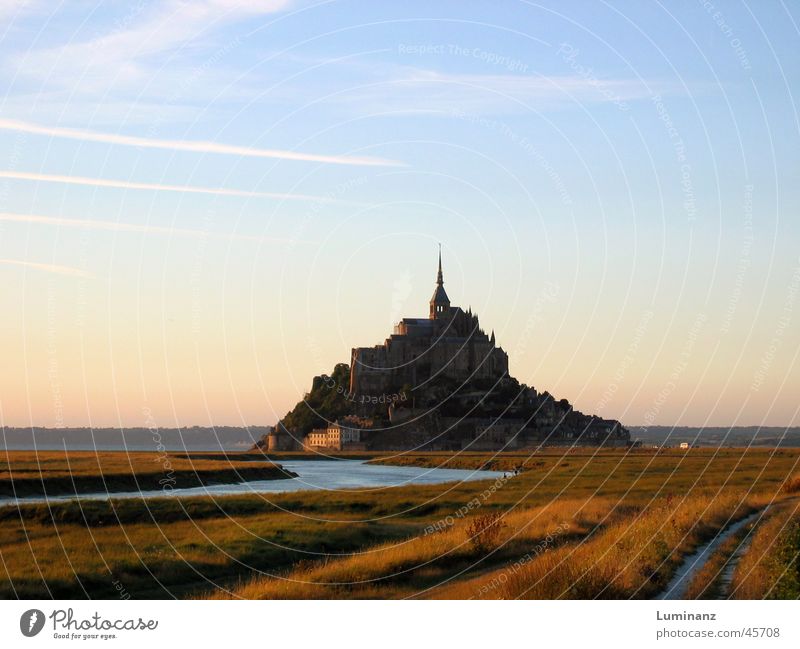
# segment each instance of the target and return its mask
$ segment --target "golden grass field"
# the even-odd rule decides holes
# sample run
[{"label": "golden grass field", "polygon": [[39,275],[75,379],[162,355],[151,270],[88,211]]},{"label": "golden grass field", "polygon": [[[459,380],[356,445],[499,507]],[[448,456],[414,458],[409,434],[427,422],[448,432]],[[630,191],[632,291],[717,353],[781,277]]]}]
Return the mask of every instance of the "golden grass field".
[{"label": "golden grass field", "polygon": [[[369,491],[303,492],[210,498],[63,502],[0,508],[0,597],[90,597],[403,598],[649,598],[661,591],[683,558],[732,522],[773,502],[768,513],[783,511],[796,497],[784,487],[800,470],[800,449],[696,449],[685,451],[550,449],[533,454],[421,454],[373,461],[459,468],[491,465],[504,471],[522,465],[523,473],[510,479],[381,489]],[[758,566],[771,574],[786,560],[793,538],[789,533],[776,559],[777,546],[758,541],[761,527],[738,569],[749,565],[747,581],[765,583]],[[100,459],[101,468],[125,466],[125,455]],[[742,585],[736,593],[775,595],[768,588],[745,590]],[[186,461],[247,462],[206,457]]]},{"label": "golden grass field", "polygon": [[764,521],[755,531],[748,549],[736,567],[733,577],[731,597],[739,599],[800,599],[800,562],[797,557],[800,552],[800,500],[794,498],[770,508]]},{"label": "golden grass field", "polygon": [[216,457],[208,456],[199,458],[180,454],[148,452],[39,451],[2,451],[0,455],[0,496],[14,496],[21,497],[46,494],[51,496],[77,493],[193,487],[215,483],[229,483],[247,480],[285,478],[285,474],[271,462],[231,461],[220,454]]}]

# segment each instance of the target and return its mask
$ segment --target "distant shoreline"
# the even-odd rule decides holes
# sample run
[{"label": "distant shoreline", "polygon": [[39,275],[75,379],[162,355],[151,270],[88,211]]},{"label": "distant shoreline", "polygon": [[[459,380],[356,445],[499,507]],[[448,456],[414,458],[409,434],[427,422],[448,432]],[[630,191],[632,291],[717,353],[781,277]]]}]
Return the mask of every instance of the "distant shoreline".
[{"label": "distant shoreline", "polygon": [[[74,451],[187,452],[192,453],[207,452],[244,453],[272,429],[268,426],[243,427],[223,426],[149,429],[144,427],[114,428],[90,428],[86,427],[52,428],[40,427],[18,428],[4,427],[0,436],[0,450],[17,451]],[[644,426],[628,426],[632,440],[638,440],[644,445],[678,445],[683,442],[695,442],[702,446],[759,446],[800,447],[800,427],[770,427],[748,426],[732,427]]]},{"label": "distant shoreline", "polygon": [[632,440],[640,440],[642,444],[674,446],[684,442],[697,444],[710,447],[742,447],[747,446],[770,447],[800,447],[800,427],[769,427],[751,426],[729,427],[646,426],[628,426]]}]

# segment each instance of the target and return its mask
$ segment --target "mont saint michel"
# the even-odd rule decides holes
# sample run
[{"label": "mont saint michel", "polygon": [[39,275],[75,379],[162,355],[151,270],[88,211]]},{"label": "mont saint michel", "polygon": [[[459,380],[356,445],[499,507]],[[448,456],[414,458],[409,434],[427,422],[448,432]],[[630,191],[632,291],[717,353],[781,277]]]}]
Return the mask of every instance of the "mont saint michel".
[{"label": "mont saint michel", "polygon": [[628,430],[618,421],[587,415],[575,410],[566,398],[556,399],[552,394],[521,383],[509,374],[509,358],[493,332],[487,334],[473,310],[452,305],[446,290],[440,249],[435,285],[426,317],[405,317],[395,325],[393,333],[379,345],[353,348],[349,364],[338,364],[330,375],[315,376],[310,392],[280,421],[263,442],[270,451],[305,450],[507,450],[548,446],[596,445],[625,447],[631,444]]},{"label": "mont saint michel", "polygon": [[[642,647],[701,634],[796,646],[799,626],[793,605],[746,600],[800,600],[800,182],[800,56],[800,2],[496,2],[233,0],[74,2],[0,0],[3,101],[0,105],[0,344],[0,608],[5,603],[4,647],[50,641],[119,639],[123,645],[231,647],[254,642],[345,649],[545,645]],[[145,634],[79,622],[87,609],[124,621],[156,609],[163,624]],[[68,630],[49,614],[74,607],[77,617]],[[329,607],[321,599],[387,603]],[[142,602],[185,599],[179,610]]]}]

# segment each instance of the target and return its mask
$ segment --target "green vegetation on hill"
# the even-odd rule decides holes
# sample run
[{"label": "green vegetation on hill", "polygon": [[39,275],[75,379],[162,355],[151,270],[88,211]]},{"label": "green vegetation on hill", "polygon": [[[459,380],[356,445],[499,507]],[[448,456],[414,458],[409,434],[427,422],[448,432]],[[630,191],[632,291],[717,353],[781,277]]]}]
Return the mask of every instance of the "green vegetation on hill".
[{"label": "green vegetation on hill", "polygon": [[300,436],[305,435],[315,428],[325,427],[327,423],[354,412],[354,404],[348,392],[350,375],[349,365],[342,363],[338,363],[330,376],[323,375],[314,377],[311,390],[307,393],[283,419],[281,423],[290,431]]},{"label": "green vegetation on hill", "polygon": [[[556,400],[549,392],[540,392],[506,374],[498,379],[478,378],[462,382],[441,374],[415,387],[408,385],[389,385],[390,394],[377,395],[363,395],[350,392],[350,367],[342,363],[336,365],[331,375],[314,376],[311,389],[277,425],[286,429],[296,441],[301,439],[313,430],[355,414],[370,429],[385,431],[378,439],[367,436],[362,439],[370,448],[396,449],[418,446],[425,435],[431,440],[435,439],[435,447],[445,449],[462,448],[474,439],[480,421],[501,419],[517,427],[517,446],[536,446],[544,440],[551,444],[562,443],[566,440],[576,440],[593,445],[609,444],[619,446],[629,439],[627,430],[618,423],[577,412],[567,399]],[[403,426],[403,422],[414,422],[413,430]],[[266,444],[266,438],[255,445],[262,449]],[[503,441],[495,440],[498,449],[504,446]]]},{"label": "green vegetation on hill", "polygon": [[[556,401],[547,391],[541,394],[510,376],[500,381],[484,379],[462,382],[440,375],[414,391],[410,385],[394,386],[395,393],[403,396],[396,404],[398,408],[415,406],[422,407],[446,417],[515,417],[530,421],[536,414],[549,413],[552,421],[560,421],[579,430],[586,426],[586,417],[574,410],[566,399]],[[370,416],[377,424],[388,424],[387,403],[364,404],[360,396],[349,393],[350,369],[347,364],[338,363],[330,375],[314,376],[310,390],[280,422],[284,427],[299,437],[348,415],[358,414]]]}]

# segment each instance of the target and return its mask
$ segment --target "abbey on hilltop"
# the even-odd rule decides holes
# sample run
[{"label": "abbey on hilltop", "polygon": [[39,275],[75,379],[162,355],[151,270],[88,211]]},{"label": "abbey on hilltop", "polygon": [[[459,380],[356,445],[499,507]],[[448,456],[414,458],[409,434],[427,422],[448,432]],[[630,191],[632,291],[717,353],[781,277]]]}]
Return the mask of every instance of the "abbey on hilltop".
[{"label": "abbey on hilltop", "polygon": [[408,386],[415,391],[443,378],[459,382],[486,379],[500,380],[508,374],[508,356],[500,347],[496,347],[494,332],[489,336],[481,329],[477,315],[452,305],[444,288],[441,254],[440,250],[436,287],[430,301],[428,318],[405,318],[396,325],[393,333],[382,345],[352,349],[350,368],[350,393],[358,395],[379,395],[394,394],[399,387]]},{"label": "abbey on hilltop", "polygon": [[629,432],[617,421],[585,415],[573,409],[569,402],[518,382],[509,375],[508,354],[496,344],[494,332],[487,336],[473,312],[452,305],[445,289],[440,248],[437,279],[427,318],[404,318],[395,326],[393,334],[378,346],[353,348],[349,364],[338,364],[331,375],[315,376],[311,389],[259,445],[270,450],[394,450],[411,449],[438,450],[506,450],[547,445],[599,445],[624,446],[630,443]]}]

